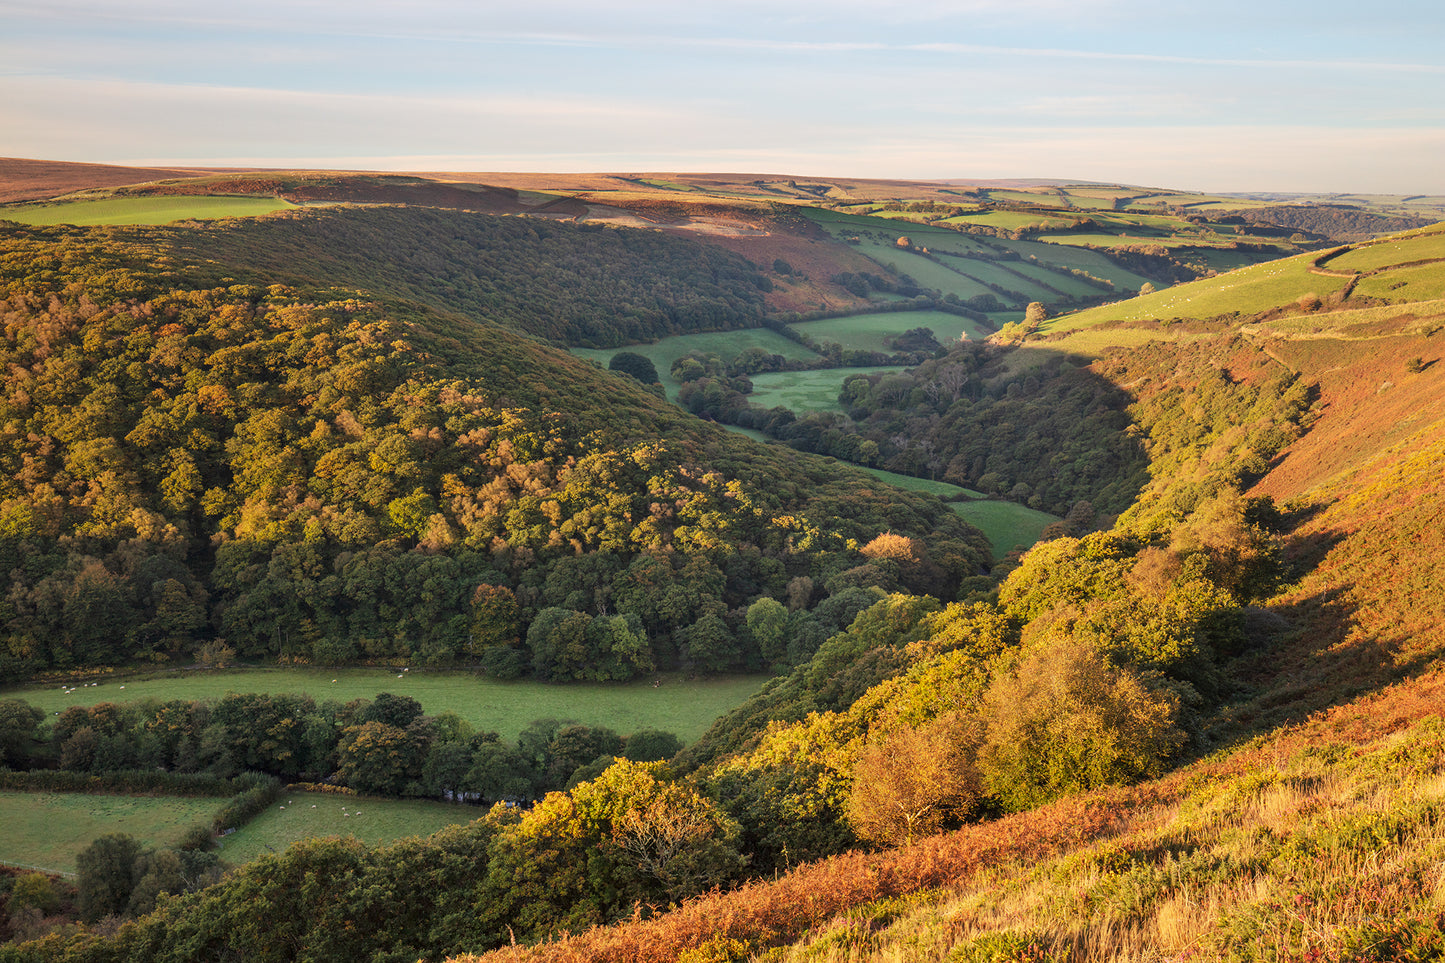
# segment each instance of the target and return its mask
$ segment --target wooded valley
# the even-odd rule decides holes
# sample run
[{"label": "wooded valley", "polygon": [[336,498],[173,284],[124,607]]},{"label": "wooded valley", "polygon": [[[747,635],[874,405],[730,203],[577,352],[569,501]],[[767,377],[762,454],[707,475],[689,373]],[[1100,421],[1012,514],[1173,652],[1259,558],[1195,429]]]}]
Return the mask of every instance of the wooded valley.
[{"label": "wooded valley", "polygon": [[[925,191],[825,205],[783,193],[707,200],[642,185],[606,200],[653,230],[568,218],[399,203],[366,178],[370,202],[150,227],[0,224],[4,381],[0,402],[0,742],[3,790],[216,796],[227,808],[165,848],[104,836],[80,855],[75,886],[12,873],[0,960],[770,960],[1146,958],[1145,952],[1245,959],[1370,959],[1440,950],[1438,669],[1444,438],[1445,233],[1437,226],[1360,239],[1399,222],[1277,211],[1172,212],[1197,249],[1110,249],[1103,210],[1085,219],[978,192],[967,212]],[[464,672],[557,685],[755,672],[760,689],[695,740],[543,717],[509,739],[390,690],[344,702],[281,692],[75,705],[47,718],[21,688],[239,663]],[[324,836],[230,867],[216,834],[280,804],[287,786],[344,795],[456,799],[479,808],[466,824],[383,846]],[[767,329],[800,346],[795,359],[757,349],[686,353],[665,371],[635,352],[604,368],[567,349],[628,348],[674,336]],[[975,339],[899,324],[880,353],[804,335],[801,321],[892,311],[966,320],[994,334]],[[806,413],[748,403],[755,374],[836,370],[836,408]],[[961,512],[980,500],[1053,514],[1038,543],[1000,552]],[[869,467],[956,487],[952,500],[883,483]],[[865,217],[899,237],[893,262],[851,232]],[[694,231],[703,215],[749,225],[754,234]],[[1389,857],[1363,874],[1340,871],[1373,851]],[[1119,285],[1152,276],[1137,304]],[[1305,235],[1335,224],[1350,240]]]}]

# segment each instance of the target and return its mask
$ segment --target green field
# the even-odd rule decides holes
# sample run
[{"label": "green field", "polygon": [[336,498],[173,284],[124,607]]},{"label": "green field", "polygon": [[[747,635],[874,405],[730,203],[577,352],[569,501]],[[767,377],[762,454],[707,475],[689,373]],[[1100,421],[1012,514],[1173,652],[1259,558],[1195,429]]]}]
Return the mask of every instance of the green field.
[{"label": "green field", "polygon": [[[993,293],[985,285],[963,276],[959,271],[966,271],[970,262],[949,258],[938,261],[896,246],[894,242],[864,238],[854,247],[886,269],[890,267],[910,277],[922,288],[935,289],[945,295],[952,293],[963,300],[982,294]],[[910,229],[908,235],[916,245],[927,246],[930,239]]]},{"label": "green field", "polygon": [[[1402,304],[1385,304],[1371,307],[1291,316],[1273,319],[1256,326],[1243,326],[1240,330],[1252,334],[1260,328],[1298,338],[1329,337],[1344,339],[1372,340],[1380,337],[1379,326],[1404,317],[1416,319],[1417,324],[1410,326],[1421,332],[1438,327],[1441,316],[1445,316],[1445,299],[1412,301]],[[1445,294],[1445,288],[1437,286],[1437,290]]]},{"label": "green field", "polygon": [[268,197],[217,196],[153,196],[149,197],[119,197],[0,208],[0,219],[33,225],[67,224],[81,226],[112,225],[160,225],[188,219],[208,219],[260,215],[297,206],[284,200]]},{"label": "green field", "polygon": [[468,822],[481,817],[486,811],[483,807],[426,800],[389,799],[316,792],[295,792],[282,795],[278,802],[234,833],[222,838],[219,854],[224,861],[240,864],[304,839],[326,836],[353,836],[370,847],[387,844],[406,837],[429,835],[449,825]]},{"label": "green field", "polygon": [[800,416],[806,412],[827,411],[841,411],[837,398],[843,381],[852,375],[902,371],[897,367],[860,367],[788,372],[765,373],[752,376],[754,391],[747,397],[750,403],[767,409],[782,405]]},{"label": "green field", "polygon": [[228,693],[307,693],[317,701],[373,698],[382,691],[415,698],[429,715],[451,710],[481,731],[494,731],[510,741],[533,720],[550,717],[609,727],[624,735],[648,726],[675,733],[686,742],[698,738],[716,718],[745,701],[765,680],[756,676],[714,677],[692,680],[680,675],[660,676],[661,686],[646,680],[625,684],[585,684],[551,685],[530,681],[503,682],[464,672],[432,672],[347,668],[336,669],[264,668],[106,681],[99,686],[82,687],[67,695],[57,686],[0,691],[0,697],[20,697],[51,715],[69,706],[148,699],[216,699]]},{"label": "green field", "polygon": [[1037,541],[1044,527],[1059,519],[1053,515],[1011,502],[986,499],[981,493],[945,482],[918,478],[880,469],[857,466],[884,481],[904,489],[934,494],[946,500],[963,494],[969,500],[952,502],[950,507],[967,522],[982,531],[989,539],[995,559],[1001,558],[1016,546],[1030,546]]},{"label": "green field", "polygon": [[[1067,270],[1080,269],[1094,276],[1112,280],[1121,291],[1137,291],[1146,279],[1117,265],[1100,253],[1067,245],[1034,241],[992,240],[988,248],[971,236],[944,228],[910,224],[906,233],[915,246],[926,247],[935,252],[966,255],[985,249],[993,253],[1015,249],[1025,258],[1031,255],[1040,262]],[[968,297],[988,289],[975,286],[959,275],[921,256],[896,247],[896,236],[879,232],[876,220],[835,214],[831,217],[813,217],[836,237],[860,236],[861,242],[855,247],[880,264],[894,264],[898,270],[909,274],[921,285]],[[960,261],[944,256],[942,263],[971,274],[973,261]],[[1119,241],[1116,237],[1100,234],[1101,238],[1110,243]],[[1075,235],[1060,235],[1071,239]]]},{"label": "green field", "polygon": [[[1079,360],[1085,361],[1100,357],[1109,350],[1124,347],[1134,347],[1152,341],[1180,341],[1209,337],[1205,334],[1182,332],[1170,324],[1144,327],[1079,328],[1069,332],[1068,336],[1057,341],[1031,342],[1024,347],[1029,351],[1054,352]],[[1022,372],[1041,363],[1037,359],[1029,357],[1025,351],[1017,351],[1006,361],[1005,370],[1011,373]]]},{"label": "green field", "polygon": [[928,493],[947,499],[961,495],[970,498],[985,498],[982,493],[941,481],[936,481],[897,473],[878,468],[861,466],[856,466],[876,477],[897,487],[912,491]]},{"label": "green field", "polygon": [[1355,290],[1361,296],[1371,296],[1399,302],[1429,301],[1445,297],[1445,263],[1435,263],[1393,269],[1386,273],[1361,279]]},{"label": "green field", "polygon": [[970,339],[985,339],[992,331],[969,318],[942,311],[905,311],[863,314],[796,323],[789,326],[819,341],[833,341],[848,349],[890,352],[884,339],[918,327],[930,328],[942,344],[957,340],[960,333],[966,333]]},{"label": "green field", "polygon": [[0,791],[0,863],[74,875],[76,855],[98,837],[112,833],[127,833],[146,845],[166,846],[175,843],[185,830],[198,823],[208,824],[226,801],[216,798],[148,797],[65,793]]},{"label": "green field", "polygon": [[1404,239],[1375,244],[1363,244],[1337,257],[1328,260],[1323,266],[1332,270],[1366,272],[1384,269],[1397,265],[1431,259],[1445,259],[1445,231],[1436,231],[1432,233],[1423,233]]},{"label": "green field", "polygon": [[642,355],[652,361],[670,399],[675,400],[678,386],[669,376],[669,370],[676,360],[693,351],[718,355],[728,362],[750,347],[759,347],[771,354],[778,354],[790,360],[819,360],[819,355],[765,327],[730,331],[683,335],[663,339],[655,343],[607,349],[571,348],[571,352],[579,357],[592,360],[605,367],[617,352],[629,351]]},{"label": "green field", "polygon": [[1175,318],[1204,319],[1237,312],[1246,315],[1290,302],[1309,292],[1324,297],[1344,287],[1348,279],[1310,274],[1314,254],[1305,254],[1246,267],[1217,277],[1200,279],[1146,295],[1061,317],[1047,322],[1044,327],[1051,332],[1065,331],[1109,321],[1165,320]]},{"label": "green field", "polygon": [[[1001,283],[1028,294],[1029,289],[1024,278],[1031,279],[1041,285],[1046,285],[1069,296],[1082,298],[1095,297],[1108,294],[1108,290],[1091,284],[1085,280],[1072,274],[1055,270],[1033,262],[1010,262],[1007,266],[1011,271],[1017,273]],[[1041,296],[1034,299],[1046,302],[1057,299],[1059,295],[1040,290]],[[1023,279],[1016,275],[1024,275]]]},{"label": "green field", "polygon": [[1026,258],[1031,255],[1044,264],[1054,265],[1066,269],[1079,269],[1097,277],[1112,280],[1120,290],[1138,290],[1147,279],[1116,264],[1098,252],[1070,247],[1064,244],[1047,243],[1035,241],[1010,241],[1009,246]]},{"label": "green field", "polygon": [[1010,501],[972,500],[952,503],[953,510],[968,523],[981,530],[989,539],[995,559],[1001,558],[1015,547],[1027,548],[1037,542],[1043,529],[1052,522],[1060,520],[1055,516]]},{"label": "green field", "polygon": [[1003,210],[996,210],[975,214],[970,214],[944,219],[943,223],[972,224],[1012,230],[1039,225],[1049,228],[1066,227],[1076,223],[1075,219],[1039,213]]}]

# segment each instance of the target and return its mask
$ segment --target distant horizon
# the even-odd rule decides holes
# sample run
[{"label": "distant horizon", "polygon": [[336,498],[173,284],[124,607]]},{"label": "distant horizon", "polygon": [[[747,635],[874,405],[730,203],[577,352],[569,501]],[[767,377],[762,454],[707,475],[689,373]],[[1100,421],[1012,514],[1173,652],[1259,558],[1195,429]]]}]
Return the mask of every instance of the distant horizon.
[{"label": "distant horizon", "polygon": [[1074,185],[1139,189],[1164,189],[1184,193],[1247,197],[1269,196],[1328,197],[1428,197],[1445,196],[1445,192],[1400,191],[1240,189],[1210,190],[1165,183],[1151,184],[1086,178],[1010,176],[1006,177],[901,177],[830,174],[789,170],[756,171],[664,168],[620,168],[609,170],[565,170],[402,168],[320,166],[301,163],[246,163],[178,160],[96,161],[58,158],[0,157],[4,160],[52,164],[92,165],[127,169],[172,172],[193,171],[223,173],[306,171],[364,174],[439,176],[453,175],[521,177],[632,177],[646,175],[753,178],[811,178],[905,184],[909,183],[991,187],[1064,186]]}]

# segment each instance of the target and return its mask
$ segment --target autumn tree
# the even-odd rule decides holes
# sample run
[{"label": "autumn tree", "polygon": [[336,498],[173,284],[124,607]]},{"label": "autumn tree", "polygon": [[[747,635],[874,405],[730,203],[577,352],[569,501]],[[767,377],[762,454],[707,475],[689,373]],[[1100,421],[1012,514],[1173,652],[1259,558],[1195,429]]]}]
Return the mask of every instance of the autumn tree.
[{"label": "autumn tree", "polygon": [[0,765],[17,766],[27,759],[39,725],[45,718],[45,713],[21,699],[2,699],[0,703]]},{"label": "autumn tree", "polygon": [[377,720],[346,728],[342,732],[339,747],[339,775],[346,785],[364,792],[399,796],[412,781],[420,779],[430,743],[423,727],[416,725],[400,728]]},{"label": "autumn tree", "polygon": [[763,597],[749,606],[746,615],[746,626],[764,659],[771,663],[776,663],[784,659],[787,653],[787,641],[789,617],[787,607],[771,597]]},{"label": "autumn tree", "polygon": [[137,881],[137,870],[142,851],[140,843],[126,833],[117,833],[100,836],[76,856],[76,864],[80,914],[85,921],[94,922],[104,917],[123,913],[128,905]]},{"label": "autumn tree", "polygon": [[860,838],[891,845],[903,845],[963,821],[974,811],[982,794],[982,782],[974,759],[980,737],[978,720],[960,713],[951,713],[919,728],[903,728],[862,750],[855,769],[847,819]]}]

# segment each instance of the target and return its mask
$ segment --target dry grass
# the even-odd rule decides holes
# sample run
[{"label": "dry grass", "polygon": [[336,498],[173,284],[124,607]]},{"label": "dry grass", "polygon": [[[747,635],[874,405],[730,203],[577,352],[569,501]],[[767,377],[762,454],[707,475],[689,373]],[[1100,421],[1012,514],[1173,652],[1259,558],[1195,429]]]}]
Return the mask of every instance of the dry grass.
[{"label": "dry grass", "polygon": [[1122,963],[1184,959],[1288,960],[1370,958],[1340,955],[1360,940],[1416,940],[1445,908],[1445,730],[1438,713],[1445,700],[1445,673],[1430,673],[1139,787],[1092,795],[876,855],[854,854],[808,866],[780,879],[694,900],[670,913],[530,948],[510,948],[464,959],[492,963],[531,961],[731,961],[754,959],[783,963],[821,963],[1016,960],[1118,961]]},{"label": "dry grass", "polygon": [[848,918],[836,921],[770,958],[781,963],[910,960],[1058,960],[1119,963],[1187,959],[1377,959],[1344,952],[1364,932],[1381,944],[1408,919],[1431,920],[1445,905],[1445,829],[1439,817],[1445,797],[1442,727],[1435,721],[1361,745],[1335,762],[1322,763],[1318,751],[1299,753],[1276,773],[1258,768],[1186,795],[1157,828],[1142,828],[1036,864],[1013,863],[879,929],[866,930]]}]

